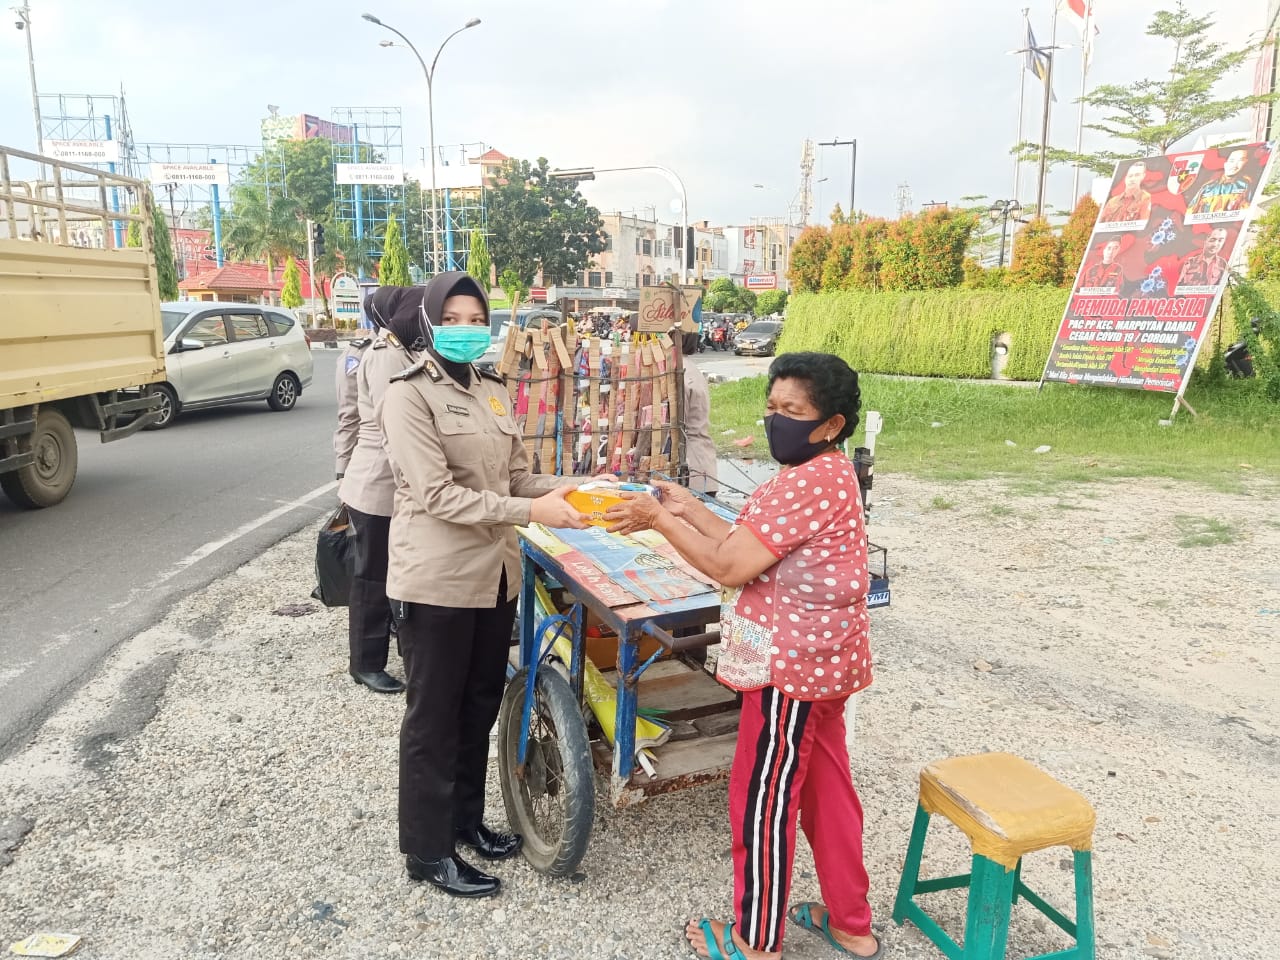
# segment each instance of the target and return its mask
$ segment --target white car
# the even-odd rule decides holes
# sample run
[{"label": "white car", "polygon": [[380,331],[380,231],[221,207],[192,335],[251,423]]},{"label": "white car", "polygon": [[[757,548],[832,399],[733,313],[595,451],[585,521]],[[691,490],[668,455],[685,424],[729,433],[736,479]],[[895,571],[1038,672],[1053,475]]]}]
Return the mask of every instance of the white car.
[{"label": "white car", "polygon": [[303,390],[313,382],[313,363],[309,341],[297,320],[286,309],[228,302],[186,301],[162,304],[161,314],[166,354],[167,380],[154,388],[161,398],[160,419],[151,429],[167,428],[182,412],[236,403],[264,400],[273,411],[292,410]]}]

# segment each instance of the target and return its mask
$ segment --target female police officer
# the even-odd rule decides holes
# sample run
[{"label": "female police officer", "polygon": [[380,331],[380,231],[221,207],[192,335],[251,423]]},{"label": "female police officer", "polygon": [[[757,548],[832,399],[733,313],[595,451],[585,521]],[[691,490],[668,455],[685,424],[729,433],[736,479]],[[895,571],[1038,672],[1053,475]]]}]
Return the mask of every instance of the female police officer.
[{"label": "female police officer", "polygon": [[389,532],[395,486],[376,412],[392,376],[410,365],[415,358],[387,326],[404,301],[422,303],[422,289],[383,286],[372,293],[366,310],[379,331],[371,343],[358,353],[347,352],[338,371],[339,386],[355,387],[358,425],[354,447],[345,466],[339,459],[340,480],[339,497],[347,507],[353,531],[353,577],[349,600],[349,672],[353,679],[378,693],[399,693],[405,685],[386,673],[392,619],[386,592]]},{"label": "female police officer", "polygon": [[[393,378],[382,403],[381,422],[397,483],[391,530],[388,590],[398,627],[408,687],[400,747],[399,834],[409,874],[458,897],[496,895],[500,881],[470,865],[454,852],[459,842],[484,859],[500,860],[519,852],[521,837],[492,831],[482,823],[489,734],[498,714],[519,584],[520,562],[514,526],[533,522],[581,529],[586,518],[563,499],[572,486],[562,478],[530,475],[527,455],[510,410],[508,394],[500,379],[471,365],[490,344],[487,295],[466,273],[452,272],[435,277],[427,287],[421,337],[429,346],[417,363]],[[393,322],[392,330],[407,342],[410,331]]]}]

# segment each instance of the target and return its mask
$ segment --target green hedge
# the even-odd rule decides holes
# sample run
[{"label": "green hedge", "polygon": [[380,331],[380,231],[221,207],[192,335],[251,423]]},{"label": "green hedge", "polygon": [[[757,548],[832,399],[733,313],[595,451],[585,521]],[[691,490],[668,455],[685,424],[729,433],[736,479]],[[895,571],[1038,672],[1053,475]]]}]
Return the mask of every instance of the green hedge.
[{"label": "green hedge", "polygon": [[816,350],[840,355],[859,371],[922,376],[981,379],[990,377],[993,337],[1006,332],[1010,337],[1011,348],[1004,374],[1011,379],[1038,381],[1067,303],[1068,290],[1055,288],[1024,287],[999,290],[946,289],[916,292],[848,292],[800,294],[791,299],[779,351]]}]

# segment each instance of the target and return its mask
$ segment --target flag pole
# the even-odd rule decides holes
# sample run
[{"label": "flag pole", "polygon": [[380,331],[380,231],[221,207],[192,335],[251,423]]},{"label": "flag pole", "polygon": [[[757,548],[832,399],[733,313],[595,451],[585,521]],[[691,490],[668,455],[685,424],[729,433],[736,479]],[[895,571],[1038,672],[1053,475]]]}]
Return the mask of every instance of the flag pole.
[{"label": "flag pole", "polygon": [[1056,57],[1056,36],[1058,17],[1058,4],[1055,0],[1052,23],[1050,43],[1047,53],[1047,65],[1044,82],[1044,101],[1037,188],[1036,216],[1044,218],[1044,198],[1046,187],[1047,165],[1047,155],[1051,110],[1053,68]]},{"label": "flag pole", "polygon": [[[1084,113],[1085,107],[1084,98],[1087,92],[1087,77],[1091,59],[1092,41],[1091,30],[1092,0],[1086,0],[1086,5],[1082,51],[1082,70],[1076,144],[1075,151],[1078,156],[1082,151]],[[1079,201],[1080,195],[1079,187],[1080,183],[1081,163],[1077,160],[1074,173],[1072,201],[1073,205]]]},{"label": "flag pole", "polygon": [[[1018,115],[1018,122],[1014,170],[1014,179],[1012,197],[1016,202],[1020,199],[1022,153],[1021,146],[1025,141],[1024,128],[1025,88],[1026,67],[1024,58],[1019,57],[1017,64],[1020,80],[1020,89]],[[1020,41],[1025,44],[1027,35],[1027,24],[1029,17],[1029,8],[1024,7],[1022,11],[1024,21]]]}]

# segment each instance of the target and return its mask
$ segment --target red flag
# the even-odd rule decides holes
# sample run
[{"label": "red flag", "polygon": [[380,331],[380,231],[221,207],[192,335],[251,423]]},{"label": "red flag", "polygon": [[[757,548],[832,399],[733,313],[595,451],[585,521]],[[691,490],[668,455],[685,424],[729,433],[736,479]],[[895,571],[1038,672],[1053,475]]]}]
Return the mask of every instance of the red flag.
[{"label": "red flag", "polygon": [[1093,13],[1093,0],[1059,0],[1059,7],[1075,25],[1081,37],[1086,69],[1092,58],[1094,37],[1099,33]]}]

